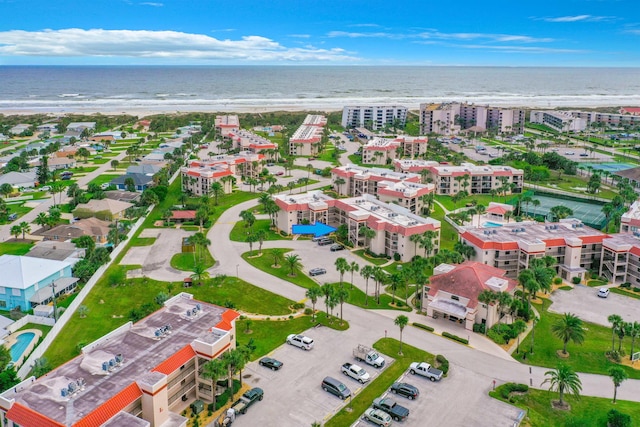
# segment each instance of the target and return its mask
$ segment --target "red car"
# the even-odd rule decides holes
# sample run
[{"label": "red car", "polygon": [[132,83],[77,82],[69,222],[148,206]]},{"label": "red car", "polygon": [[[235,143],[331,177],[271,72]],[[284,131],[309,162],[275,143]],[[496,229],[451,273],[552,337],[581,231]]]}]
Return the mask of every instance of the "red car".
[{"label": "red car", "polygon": [[285,174],[284,173],[283,171],[280,171],[276,173],[277,176],[281,176]]}]

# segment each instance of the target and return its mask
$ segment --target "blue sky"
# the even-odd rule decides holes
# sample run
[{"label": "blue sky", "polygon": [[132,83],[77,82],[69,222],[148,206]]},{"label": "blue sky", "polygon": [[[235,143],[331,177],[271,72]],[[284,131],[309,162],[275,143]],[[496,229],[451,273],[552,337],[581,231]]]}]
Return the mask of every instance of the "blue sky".
[{"label": "blue sky", "polygon": [[461,0],[456,1],[268,0],[261,1],[233,0],[86,0],[0,0],[0,64],[35,64],[46,65],[105,64],[124,65],[135,64],[242,65],[246,64],[399,65],[565,66],[640,66],[640,0],[539,0],[533,1],[493,0],[483,1]]}]

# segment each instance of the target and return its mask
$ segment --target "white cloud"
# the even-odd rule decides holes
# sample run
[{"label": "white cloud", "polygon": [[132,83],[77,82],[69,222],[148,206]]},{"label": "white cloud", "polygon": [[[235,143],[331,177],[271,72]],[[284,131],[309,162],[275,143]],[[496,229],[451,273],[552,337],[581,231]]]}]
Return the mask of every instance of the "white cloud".
[{"label": "white cloud", "polygon": [[302,38],[307,39],[311,37],[311,35],[307,34],[290,34],[289,37],[296,38]]},{"label": "white cloud", "polygon": [[446,33],[435,30],[422,31],[424,32],[403,34],[401,33],[379,32],[358,32],[332,31],[326,34],[328,37],[333,38],[339,37],[348,38],[377,38],[400,39],[420,39],[443,40],[485,40],[501,42],[528,43],[545,43],[555,41],[551,38],[539,38],[522,35],[484,33]]},{"label": "white cloud", "polygon": [[0,55],[13,56],[101,57],[125,57],[174,59],[185,58],[199,60],[242,60],[258,62],[283,60],[288,61],[354,61],[359,59],[346,53],[343,49],[296,48],[286,47],[273,40],[255,35],[245,36],[238,40],[218,39],[207,35],[168,31],[84,29],[70,28],[71,29],[32,31],[15,30],[0,32]]},{"label": "white cloud", "polygon": [[370,23],[360,23],[358,24],[352,24],[348,26],[351,27],[366,27],[377,28],[382,27],[378,24]]},{"label": "white cloud", "polygon": [[383,38],[398,39],[402,39],[416,36],[410,36],[403,34],[397,34],[385,32],[356,32],[336,31],[332,31],[326,34],[331,38],[335,38],[339,37],[346,38]]},{"label": "white cloud", "polygon": [[563,23],[572,22],[595,22],[610,21],[615,19],[615,17],[609,16],[596,16],[586,14],[582,15],[565,16],[557,17],[552,17],[540,18],[547,22]]},{"label": "white cloud", "polygon": [[456,47],[470,49],[476,49],[489,50],[506,53],[522,53],[545,54],[550,53],[557,54],[564,53],[562,54],[571,53],[589,53],[585,50],[579,50],[559,48],[540,47],[532,46],[520,46],[498,45],[462,45],[456,45]]},{"label": "white cloud", "polygon": [[153,2],[141,2],[140,5],[146,6],[159,7],[163,7],[164,5],[163,3]]}]

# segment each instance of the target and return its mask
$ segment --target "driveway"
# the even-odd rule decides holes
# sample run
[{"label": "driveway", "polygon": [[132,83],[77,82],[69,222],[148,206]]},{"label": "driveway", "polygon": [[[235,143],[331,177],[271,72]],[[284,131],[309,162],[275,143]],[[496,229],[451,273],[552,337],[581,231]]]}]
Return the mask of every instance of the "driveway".
[{"label": "driveway", "polygon": [[[314,339],[314,348],[309,351],[285,344],[275,350],[271,356],[283,362],[283,366],[278,372],[259,366],[256,361],[248,365],[244,372],[243,381],[253,387],[260,387],[266,392],[262,403],[256,405],[244,415],[238,417],[234,425],[243,426],[263,426],[294,427],[310,425],[313,420],[321,422],[340,410],[346,403],[337,397],[322,390],[320,385],[324,377],[331,376],[341,381],[355,394],[368,384],[362,385],[355,380],[343,375],[340,370],[342,363],[353,362],[352,349],[358,343],[354,337],[346,337],[345,334],[326,327],[319,327],[302,333]],[[382,372],[363,363],[361,366],[372,376],[371,382]]]},{"label": "driveway", "polygon": [[568,312],[575,314],[583,320],[605,326],[611,326],[607,319],[610,314],[617,314],[621,316],[624,321],[630,322],[640,320],[640,300],[612,293],[606,298],[601,298],[597,296],[598,288],[592,288],[584,286],[576,286],[572,291],[563,291],[559,290],[553,293],[551,298],[553,303],[548,310],[560,314]]}]

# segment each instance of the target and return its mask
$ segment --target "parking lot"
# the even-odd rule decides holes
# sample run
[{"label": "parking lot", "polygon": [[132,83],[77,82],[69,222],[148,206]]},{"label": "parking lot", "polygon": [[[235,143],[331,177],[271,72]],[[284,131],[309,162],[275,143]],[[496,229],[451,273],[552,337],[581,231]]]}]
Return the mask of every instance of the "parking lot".
[{"label": "parking lot", "polygon": [[[296,427],[309,425],[314,421],[322,422],[337,412],[347,403],[321,389],[321,382],[325,376],[331,376],[343,382],[356,395],[362,388],[367,386],[342,374],[340,368],[344,362],[354,362],[352,351],[356,344],[351,345],[341,333],[326,327],[319,327],[302,333],[314,339],[314,348],[308,351],[286,344],[275,350],[270,356],[283,362],[283,367],[278,371],[272,371],[254,362],[245,367],[243,381],[253,387],[261,387],[265,393],[264,401],[254,406],[244,415],[239,416],[234,424],[240,426],[260,426]],[[360,364],[371,376],[371,381],[375,380],[381,371],[365,364]]]},{"label": "parking lot", "polygon": [[612,314],[619,314],[625,322],[640,321],[640,300],[612,293],[606,298],[601,298],[597,296],[598,288],[592,288],[584,286],[576,286],[572,291],[556,291],[551,298],[553,303],[548,310],[560,314],[568,312],[573,313],[585,321],[599,324],[605,326],[611,326],[606,317]]}]

